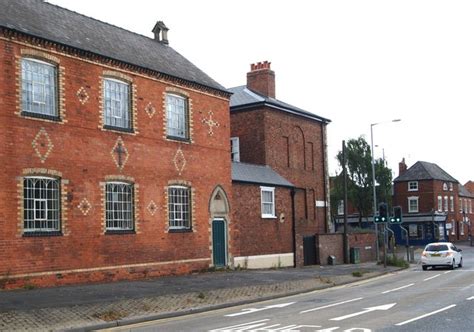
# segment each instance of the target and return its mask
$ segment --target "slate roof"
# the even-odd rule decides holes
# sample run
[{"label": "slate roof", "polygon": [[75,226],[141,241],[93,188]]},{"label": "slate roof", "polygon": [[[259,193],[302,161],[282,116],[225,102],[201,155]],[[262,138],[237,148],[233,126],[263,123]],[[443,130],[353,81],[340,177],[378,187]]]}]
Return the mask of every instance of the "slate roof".
[{"label": "slate roof", "polygon": [[270,185],[288,187],[294,187],[294,185],[274,171],[273,169],[268,166],[257,165],[239,162],[232,162],[232,181],[265,185]]},{"label": "slate roof", "polygon": [[321,122],[327,123],[331,122],[331,120],[321,117],[313,113],[308,112],[297,107],[286,103],[277,99],[262,95],[249,89],[245,85],[227,89],[229,92],[233,93],[230,100],[230,106],[231,112],[258,107],[266,106],[289,113],[301,116]]},{"label": "slate roof", "polygon": [[474,198],[474,194],[469,191],[465,186],[461,185],[459,185],[459,196],[467,197],[472,198]]},{"label": "slate roof", "polygon": [[426,180],[438,180],[457,183],[459,182],[436,164],[422,161],[418,161],[413,165],[404,173],[393,180],[395,182],[413,181]]},{"label": "slate roof", "polygon": [[77,13],[58,6],[47,3],[40,0],[0,0],[0,27],[6,28],[96,54],[155,71],[164,74],[218,90],[228,92],[225,88],[215,81],[172,48],[153,39]]}]

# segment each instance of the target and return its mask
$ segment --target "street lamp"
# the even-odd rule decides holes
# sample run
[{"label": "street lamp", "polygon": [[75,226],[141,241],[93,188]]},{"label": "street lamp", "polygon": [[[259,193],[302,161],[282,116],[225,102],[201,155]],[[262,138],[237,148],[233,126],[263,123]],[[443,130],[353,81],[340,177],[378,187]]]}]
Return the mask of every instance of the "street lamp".
[{"label": "street lamp", "polygon": [[376,193],[375,170],[374,152],[373,135],[373,127],[379,124],[381,124],[391,122],[399,122],[402,120],[400,119],[393,119],[395,120],[381,122],[377,123],[373,123],[370,125],[371,133],[371,150],[372,174],[373,196],[373,219],[375,228],[376,244],[376,259],[378,263],[380,257],[379,252],[379,247],[378,228],[378,224],[375,224],[375,219],[377,210]]}]

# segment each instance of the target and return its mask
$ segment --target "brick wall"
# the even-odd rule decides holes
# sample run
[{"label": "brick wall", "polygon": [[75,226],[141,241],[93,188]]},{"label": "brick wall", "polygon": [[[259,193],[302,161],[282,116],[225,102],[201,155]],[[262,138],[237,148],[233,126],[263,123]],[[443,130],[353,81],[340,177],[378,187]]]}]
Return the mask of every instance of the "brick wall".
[{"label": "brick wall", "polygon": [[297,255],[296,254],[297,265],[303,265],[303,237],[326,232],[326,223],[329,210],[323,207],[316,207],[316,201],[326,201],[325,179],[327,166],[325,162],[325,132],[321,123],[298,116],[293,115],[270,108],[263,108],[250,111],[231,112],[231,137],[239,137],[241,162],[268,165],[296,186],[295,205],[296,241]]},{"label": "brick wall", "polygon": [[[343,240],[343,234],[339,233],[333,233],[331,234],[317,234],[316,237],[317,259],[321,265],[328,265],[328,256],[332,255],[336,257],[336,263],[340,264],[344,263]],[[375,233],[354,233],[348,235],[349,248],[359,248],[360,258],[360,262],[366,262],[375,261]]]},{"label": "brick wall", "polygon": [[[229,144],[230,124],[227,98],[195,87],[166,81],[159,77],[133,71],[125,66],[119,66],[97,58],[84,58],[50,46],[31,46],[28,39],[20,40],[4,37],[0,41],[0,105],[0,159],[7,162],[2,165],[0,200],[0,248],[2,255],[0,262],[0,278],[7,287],[14,287],[14,282],[5,282],[7,277],[19,284],[25,278],[40,285],[116,279],[130,279],[147,276],[178,273],[208,267],[211,261],[210,242],[209,199],[214,188],[220,184],[229,195],[231,191]],[[19,114],[20,106],[19,61],[24,53],[50,54],[59,61],[61,75],[59,84],[63,118],[58,122],[26,117]],[[25,174],[60,174],[62,182],[62,236],[23,237],[22,178]],[[112,72],[132,80],[134,133],[106,130],[101,126],[102,78]],[[135,185],[135,234],[104,235],[104,202],[102,187],[105,180],[112,179],[132,179]],[[169,234],[165,189],[170,182],[187,182],[193,187],[193,223],[191,232]],[[171,90],[189,97],[191,136],[190,143],[166,139],[164,132],[164,93]],[[117,156],[113,150],[119,140],[127,152],[121,167],[117,164]],[[205,121],[211,117],[220,125],[211,129]]]},{"label": "brick wall", "polygon": [[[284,253],[289,253],[293,251],[292,244],[292,231],[291,202],[290,189],[279,187],[275,187],[275,213],[277,218],[261,218],[261,194],[259,185],[246,184],[234,182],[232,186],[233,205],[232,214],[232,219],[236,229],[233,235],[236,249],[234,253],[235,256],[245,256],[262,255]],[[285,221],[280,223],[280,214],[285,214]]]}]

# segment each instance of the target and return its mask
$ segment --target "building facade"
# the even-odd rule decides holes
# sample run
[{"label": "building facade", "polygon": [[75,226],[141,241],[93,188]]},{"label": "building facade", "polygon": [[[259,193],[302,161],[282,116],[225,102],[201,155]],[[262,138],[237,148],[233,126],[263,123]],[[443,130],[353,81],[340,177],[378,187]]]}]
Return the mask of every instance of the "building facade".
[{"label": "building facade", "polygon": [[[420,161],[408,168],[404,160],[399,165],[399,175],[394,181],[394,187],[393,206],[402,206],[403,222],[402,226],[406,228],[410,245],[423,245],[430,242],[446,240],[455,242],[468,240],[468,219],[472,220],[472,213],[469,207],[472,202],[473,196],[453,177],[434,163]],[[396,233],[396,242],[402,244],[406,244],[406,233],[398,226],[392,226]]]},{"label": "building facade", "polygon": [[[275,74],[268,61],[251,64],[251,70],[247,75],[247,85],[228,89],[233,93],[230,104],[231,116],[231,140],[233,161],[269,167],[293,186],[290,190],[282,190],[260,183],[263,188],[253,187],[246,195],[242,195],[243,188],[241,184],[236,185],[239,179],[233,179],[234,207],[244,204],[238,200],[262,202],[267,197],[272,197],[271,192],[275,191],[275,213],[266,214],[257,202],[256,209],[233,209],[233,216],[240,238],[245,239],[246,245],[240,245],[241,254],[237,260],[248,260],[250,256],[262,257],[266,259],[266,255],[276,255],[268,264],[278,265],[278,258],[292,256],[294,265],[311,264],[315,262],[311,255],[314,250],[316,233],[325,233],[333,230],[329,215],[329,182],[327,173],[326,126],[330,121],[324,118],[283,102],[275,98]],[[292,229],[291,239],[293,243],[291,247],[280,239],[289,237],[289,229]],[[262,228],[262,232],[252,233],[256,229]],[[268,244],[265,249],[261,245],[262,241]]]},{"label": "building facade", "polygon": [[[0,264],[0,284],[6,288],[32,283],[39,286],[83,282],[143,278],[166,274],[180,274],[213,266],[216,258],[232,259],[230,228],[231,166],[228,141],[230,134],[229,101],[230,93],[169,46],[166,27],[161,21],[154,27],[155,39],[148,38],[41,1],[22,0],[3,3],[0,15],[0,159],[4,167],[0,177],[0,246],[2,253]],[[213,243],[224,237],[225,243]]]}]

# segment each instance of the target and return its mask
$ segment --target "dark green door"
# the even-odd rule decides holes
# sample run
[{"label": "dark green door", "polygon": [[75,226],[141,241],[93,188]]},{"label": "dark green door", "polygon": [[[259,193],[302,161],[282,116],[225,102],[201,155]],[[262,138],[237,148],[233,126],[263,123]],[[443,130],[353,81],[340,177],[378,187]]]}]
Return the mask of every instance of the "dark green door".
[{"label": "dark green door", "polygon": [[219,267],[226,266],[226,250],[225,223],[223,219],[213,219],[212,229],[213,247],[213,258],[214,266]]}]

